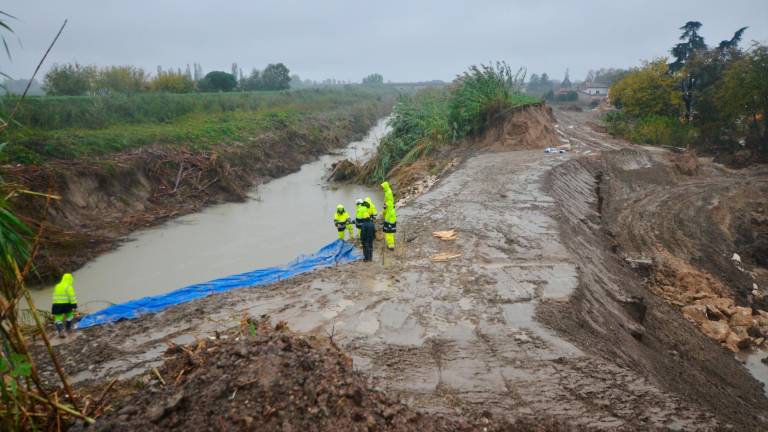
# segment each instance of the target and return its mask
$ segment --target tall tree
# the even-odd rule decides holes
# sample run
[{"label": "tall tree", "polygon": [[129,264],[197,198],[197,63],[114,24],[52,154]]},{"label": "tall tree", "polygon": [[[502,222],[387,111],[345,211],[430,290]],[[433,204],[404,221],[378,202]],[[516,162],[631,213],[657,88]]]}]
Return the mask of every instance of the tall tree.
[{"label": "tall tree", "polygon": [[77,63],[60,65],[55,64],[46,75],[44,81],[44,89],[48,94],[55,95],[77,96],[87,94],[93,90],[97,75],[97,71],[95,67],[91,66],[83,66]]},{"label": "tall tree", "polygon": [[278,63],[276,64],[269,64],[264,70],[261,77],[264,89],[269,90],[279,90],[288,89],[290,85],[290,70],[282,63]]},{"label": "tall tree", "polygon": [[228,92],[234,89],[237,84],[235,77],[229,73],[221,71],[212,71],[205,75],[204,79],[200,81],[199,86],[201,91],[221,91]]},{"label": "tall tree", "polygon": [[375,73],[367,76],[362,79],[362,85],[376,86],[383,85],[384,82],[382,74]]}]

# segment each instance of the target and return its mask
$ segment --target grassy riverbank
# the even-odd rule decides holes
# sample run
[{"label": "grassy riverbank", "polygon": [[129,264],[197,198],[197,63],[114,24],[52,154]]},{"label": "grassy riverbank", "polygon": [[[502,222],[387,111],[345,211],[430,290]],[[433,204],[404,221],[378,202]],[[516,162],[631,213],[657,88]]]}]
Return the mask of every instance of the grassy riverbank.
[{"label": "grassy riverbank", "polygon": [[[350,123],[362,122],[369,112],[379,110],[381,104],[389,104],[395,95],[394,90],[350,87],[342,89],[316,89],[296,91],[195,94],[145,94],[96,97],[48,97],[32,98],[25,102],[17,118],[18,124],[2,136],[2,141],[9,143],[0,161],[6,163],[38,163],[52,159],[76,159],[105,156],[114,153],[154,144],[176,145],[194,150],[215,149],[218,145],[244,143],[270,132],[286,129],[301,123],[311,122],[313,117],[324,117],[332,113],[346,117]],[[10,111],[15,102],[12,98],[5,98],[0,111]]]}]

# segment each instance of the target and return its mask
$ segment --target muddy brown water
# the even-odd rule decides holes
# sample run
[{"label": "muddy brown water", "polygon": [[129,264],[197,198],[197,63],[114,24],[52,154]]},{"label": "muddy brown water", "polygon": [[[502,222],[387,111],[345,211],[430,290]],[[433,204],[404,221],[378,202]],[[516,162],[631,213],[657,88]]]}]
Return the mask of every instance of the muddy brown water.
[{"label": "muddy brown water", "polygon": [[[362,140],[350,143],[343,151],[323,156],[311,163],[305,164],[299,171],[256,187],[249,195],[250,199],[244,203],[231,203],[209,207],[201,212],[184,216],[157,227],[137,232],[129,237],[129,241],[113,251],[97,258],[73,274],[79,303],[85,312],[93,312],[111,304],[168,292],[189,285],[260,268],[285,264],[300,255],[312,253],[337,237],[332,221],[337,204],[344,204],[353,217],[355,199],[370,196],[379,207],[384,200],[380,190],[358,185],[330,184],[323,179],[331,164],[343,158],[364,159],[369,157],[387,131],[387,117],[379,121]],[[50,309],[52,287],[32,291],[37,308],[45,310]]]}]

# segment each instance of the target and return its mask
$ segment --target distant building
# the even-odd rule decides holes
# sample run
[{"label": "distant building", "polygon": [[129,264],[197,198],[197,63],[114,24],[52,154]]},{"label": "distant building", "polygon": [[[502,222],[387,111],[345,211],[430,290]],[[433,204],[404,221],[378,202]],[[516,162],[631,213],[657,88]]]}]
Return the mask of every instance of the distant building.
[{"label": "distant building", "polygon": [[599,96],[603,97],[608,96],[609,90],[609,86],[606,84],[594,82],[585,82],[581,91],[584,93],[591,96]]}]

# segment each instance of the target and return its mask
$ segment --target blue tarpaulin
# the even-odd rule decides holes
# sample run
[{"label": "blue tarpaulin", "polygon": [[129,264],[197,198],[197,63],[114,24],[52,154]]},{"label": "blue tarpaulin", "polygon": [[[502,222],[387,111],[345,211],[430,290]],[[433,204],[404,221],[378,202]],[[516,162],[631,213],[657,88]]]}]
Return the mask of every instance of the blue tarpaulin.
[{"label": "blue tarpaulin", "polygon": [[361,254],[353,245],[341,240],[336,240],[313,254],[299,257],[285,266],[265,268],[189,286],[165,294],[154,296],[149,296],[123,303],[110,306],[102,310],[86,316],[79,321],[78,328],[84,328],[118,321],[124,319],[135,319],[144,314],[158,312],[170,307],[214,294],[228,291],[233,289],[264,285],[287,279],[300,274],[313,270],[350,262],[361,259]]}]

